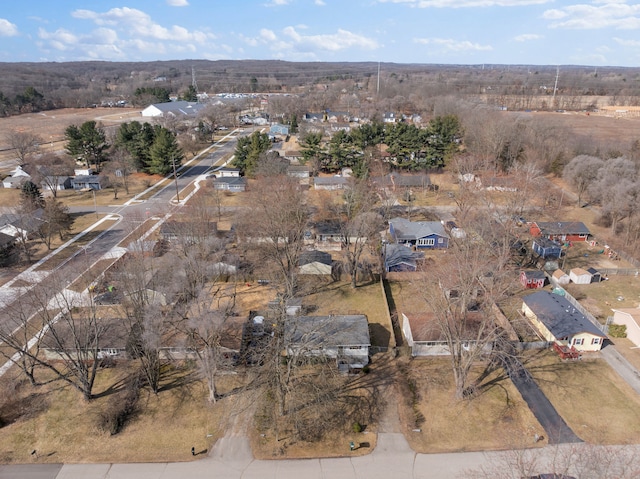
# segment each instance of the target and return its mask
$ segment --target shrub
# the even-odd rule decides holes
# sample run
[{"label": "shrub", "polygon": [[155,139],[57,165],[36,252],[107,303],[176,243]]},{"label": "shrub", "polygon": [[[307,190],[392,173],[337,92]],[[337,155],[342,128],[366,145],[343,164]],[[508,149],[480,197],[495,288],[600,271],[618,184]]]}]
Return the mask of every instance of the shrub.
[{"label": "shrub", "polygon": [[355,434],[362,432],[362,427],[360,423],[359,422],[355,422],[352,425],[352,429]]},{"label": "shrub", "polygon": [[138,403],[140,387],[139,378],[136,377],[128,382],[124,390],[116,399],[109,402],[105,409],[99,414],[98,423],[98,427],[103,431],[107,432],[111,435],[115,435],[122,431],[128,422],[134,417],[138,410]]},{"label": "shrub", "polygon": [[623,325],[611,324],[608,331],[609,336],[616,338],[627,338],[626,325]]}]

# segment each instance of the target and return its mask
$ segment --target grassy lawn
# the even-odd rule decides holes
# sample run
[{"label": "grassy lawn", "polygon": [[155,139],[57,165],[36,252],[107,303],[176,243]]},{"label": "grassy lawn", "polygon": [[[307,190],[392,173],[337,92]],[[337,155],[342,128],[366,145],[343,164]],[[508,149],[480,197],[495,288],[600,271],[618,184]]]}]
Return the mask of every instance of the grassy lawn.
[{"label": "grassy lawn", "polygon": [[0,188],[0,204],[4,207],[11,207],[18,206],[20,202],[20,190],[18,189]]},{"label": "grassy lawn", "polygon": [[[458,401],[454,399],[454,388],[452,372],[447,358],[431,358],[412,360],[407,364],[405,375],[413,385],[415,401],[411,406],[410,393],[405,393],[401,415],[407,427],[406,435],[412,448],[417,452],[432,453],[483,450],[496,450],[517,447],[531,447],[534,434],[544,434],[543,430],[510,380],[504,378],[502,370],[498,370],[485,379],[485,384],[495,381],[474,398]],[[479,375],[483,370],[480,364],[471,374]],[[419,418],[416,422],[416,413]]]},{"label": "grassy lawn", "polygon": [[[192,460],[191,447],[195,447],[198,452],[208,450],[225,431],[223,420],[234,401],[233,395],[210,405],[206,399],[206,387],[198,380],[174,388],[170,386],[187,377],[190,371],[174,369],[165,383],[166,388],[157,395],[143,389],[139,402],[141,408],[119,434],[113,436],[99,428],[99,415],[108,407],[110,402],[121,400],[119,393],[113,392],[88,402],[83,400],[76,390],[58,381],[35,388],[24,384],[15,391],[6,393],[4,406],[0,410],[4,418],[11,412],[13,420],[0,429],[0,463],[30,463],[37,460],[29,454],[33,450],[39,451],[37,462],[66,463],[184,461]],[[108,390],[126,375],[127,371],[120,367],[100,370],[95,389],[96,393]],[[234,385],[231,380],[228,387],[221,384],[223,393]]]},{"label": "grassy lawn", "polygon": [[384,347],[394,346],[394,340],[391,323],[386,313],[386,307],[384,303],[383,293],[381,285],[377,282],[360,285],[355,289],[351,288],[350,283],[342,281],[336,282],[327,281],[318,285],[311,293],[304,297],[303,302],[305,306],[313,308],[312,315],[347,314],[363,314],[367,316],[370,327],[372,345]]},{"label": "grassy lawn", "polygon": [[564,362],[549,350],[535,355],[526,365],[540,387],[562,417],[578,436],[587,442],[599,444],[637,444],[640,440],[640,398],[602,359],[588,358],[574,362]]},{"label": "grassy lawn", "polygon": [[637,306],[640,302],[640,277],[634,276],[629,276],[611,275],[607,281],[583,285],[571,283],[566,286],[567,291],[579,300],[581,304],[602,322],[609,316],[613,314],[611,308],[632,308]]}]

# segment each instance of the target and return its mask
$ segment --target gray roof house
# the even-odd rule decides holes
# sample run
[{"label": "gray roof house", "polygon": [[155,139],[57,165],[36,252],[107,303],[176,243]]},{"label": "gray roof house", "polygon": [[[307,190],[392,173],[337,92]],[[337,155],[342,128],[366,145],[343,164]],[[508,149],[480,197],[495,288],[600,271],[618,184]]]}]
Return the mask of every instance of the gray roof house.
[{"label": "gray roof house", "polygon": [[441,223],[436,221],[413,222],[400,217],[389,220],[389,232],[395,243],[413,246],[420,249],[444,249],[448,248],[449,237]]},{"label": "gray roof house", "polygon": [[319,190],[333,190],[344,189],[348,186],[349,178],[341,176],[331,176],[329,177],[314,177],[313,180],[314,189]]},{"label": "gray roof house", "polygon": [[412,272],[417,270],[418,261],[424,258],[424,253],[414,251],[406,246],[401,244],[388,243],[383,246],[384,266],[386,272]]},{"label": "gray roof house", "polygon": [[72,188],[72,180],[70,176],[49,176],[41,182],[41,186],[43,190],[64,190]]},{"label": "gray roof house", "polygon": [[303,251],[299,257],[299,274],[318,275],[330,275],[332,272],[332,259],[331,254],[322,251],[314,250],[309,251]]},{"label": "gray roof house", "polygon": [[599,351],[606,337],[599,327],[594,324],[583,314],[574,307],[565,297],[546,291],[540,291],[523,297],[522,311],[546,341],[554,342],[560,345],[572,347],[579,351]]},{"label": "gray roof house", "polygon": [[178,117],[193,117],[200,111],[205,108],[204,104],[195,102],[179,101],[174,101],[170,102],[158,103],[150,105],[141,112],[143,117],[163,117],[167,116]]},{"label": "gray roof house", "polygon": [[241,177],[222,177],[214,180],[213,185],[214,189],[219,190],[223,190],[233,192],[242,192],[246,191],[246,182],[245,178]]},{"label": "gray roof house", "polygon": [[369,363],[370,336],[367,317],[363,315],[330,315],[328,316],[301,316],[289,319],[285,326],[285,334],[288,339],[287,355],[291,356],[318,357],[322,356],[335,359],[340,370],[345,372],[355,369],[361,369]]},{"label": "gray roof house", "polygon": [[100,175],[84,175],[80,176],[77,176],[70,181],[74,190],[83,190],[87,189],[96,190],[100,190],[108,186],[109,182],[108,177]]}]

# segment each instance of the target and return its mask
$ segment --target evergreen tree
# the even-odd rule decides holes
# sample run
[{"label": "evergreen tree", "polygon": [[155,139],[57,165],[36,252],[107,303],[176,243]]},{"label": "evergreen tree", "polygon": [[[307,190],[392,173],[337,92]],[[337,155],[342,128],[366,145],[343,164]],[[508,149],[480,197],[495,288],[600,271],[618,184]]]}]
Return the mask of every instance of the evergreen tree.
[{"label": "evergreen tree", "polygon": [[40,208],[44,207],[44,199],[42,194],[39,188],[36,184],[29,180],[26,180],[22,186],[21,191],[21,203],[27,210],[31,211]]},{"label": "evergreen tree", "polygon": [[85,162],[88,168],[92,163],[96,166],[96,171],[99,172],[101,163],[105,158],[105,151],[109,146],[106,141],[106,136],[103,128],[97,125],[95,121],[86,121],[79,128],[75,125],[70,125],[65,131],[65,138],[67,141],[66,149],[68,154],[76,158],[80,158]]},{"label": "evergreen tree", "polygon": [[149,151],[149,163],[146,171],[151,174],[156,174],[165,175],[173,171],[174,165],[177,168],[181,163],[184,158],[184,154],[178,144],[175,135],[165,128],[159,127],[156,132],[155,139]]},{"label": "evergreen tree", "polygon": [[255,173],[260,157],[269,150],[271,146],[271,142],[267,134],[256,131],[248,137],[242,137],[238,139],[235,152],[235,156],[233,161],[233,165],[241,170],[241,174],[251,176]]},{"label": "evergreen tree", "polygon": [[197,91],[193,85],[189,85],[187,91],[183,94],[182,99],[189,102],[197,102]]}]

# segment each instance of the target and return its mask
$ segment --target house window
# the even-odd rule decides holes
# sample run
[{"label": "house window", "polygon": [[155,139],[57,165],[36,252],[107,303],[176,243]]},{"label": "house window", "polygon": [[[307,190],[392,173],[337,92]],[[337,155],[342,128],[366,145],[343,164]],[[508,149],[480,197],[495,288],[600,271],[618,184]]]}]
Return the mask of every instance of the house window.
[{"label": "house window", "polygon": [[601,338],[596,337],[592,339],[591,344],[600,344]]},{"label": "house window", "polygon": [[432,246],[435,244],[435,240],[432,238],[422,238],[417,240],[417,245],[420,246]]},{"label": "house window", "polygon": [[360,346],[351,346],[347,349],[354,350],[359,350],[363,348]]},{"label": "house window", "polygon": [[573,341],[573,345],[575,346],[579,345],[583,345],[584,343],[584,339],[582,338],[574,338]]},{"label": "house window", "polygon": [[440,244],[444,242],[443,238],[438,238],[438,243],[440,243]]}]

